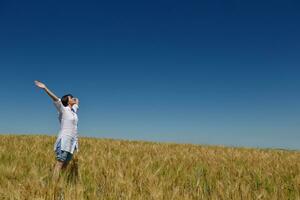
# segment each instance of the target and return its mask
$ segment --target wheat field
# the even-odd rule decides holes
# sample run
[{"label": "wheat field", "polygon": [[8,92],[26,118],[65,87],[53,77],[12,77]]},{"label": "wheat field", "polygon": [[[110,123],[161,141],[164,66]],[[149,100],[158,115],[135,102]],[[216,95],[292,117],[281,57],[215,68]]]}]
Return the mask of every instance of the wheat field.
[{"label": "wheat field", "polygon": [[270,199],[274,200],[295,199],[300,199],[300,151],[295,151],[248,148],[239,148],[215,146],[136,141],[109,139],[80,138],[79,142],[80,148],[72,161],[57,183],[52,183],[51,178],[53,167],[55,163],[55,156],[53,150],[53,145],[56,138],[52,136],[34,135],[0,135],[0,199],[63,199],[67,200],[84,199],[139,199],[143,200],[152,199],[180,200],[189,199]]}]

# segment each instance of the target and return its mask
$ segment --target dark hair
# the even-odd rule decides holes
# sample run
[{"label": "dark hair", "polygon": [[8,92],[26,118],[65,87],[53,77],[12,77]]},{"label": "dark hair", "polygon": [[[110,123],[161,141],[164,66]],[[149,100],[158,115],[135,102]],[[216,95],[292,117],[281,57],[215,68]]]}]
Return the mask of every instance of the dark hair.
[{"label": "dark hair", "polygon": [[72,99],[73,97],[73,95],[71,94],[68,94],[64,95],[61,99],[62,104],[66,107],[67,105],[68,107],[69,99],[68,97],[70,96]]}]

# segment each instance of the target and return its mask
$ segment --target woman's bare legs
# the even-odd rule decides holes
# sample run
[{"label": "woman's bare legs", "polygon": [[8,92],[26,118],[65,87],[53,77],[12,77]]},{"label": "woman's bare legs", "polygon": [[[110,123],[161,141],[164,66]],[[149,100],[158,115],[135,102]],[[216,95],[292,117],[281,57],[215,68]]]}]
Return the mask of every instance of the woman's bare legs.
[{"label": "woman's bare legs", "polygon": [[68,163],[63,163],[61,170],[64,171],[65,171],[68,165]]},{"label": "woman's bare legs", "polygon": [[60,172],[65,171],[68,165],[69,164],[61,161],[57,161],[54,168],[53,176],[52,178],[53,182],[57,182],[59,178],[60,174]]},{"label": "woman's bare legs", "polygon": [[69,164],[61,161],[56,161],[56,165],[55,163],[52,179],[52,183],[54,199],[55,199],[59,198],[59,200],[62,194],[63,196],[63,192],[62,188],[58,186],[58,184],[61,172],[66,170],[67,165]]},{"label": "woman's bare legs", "polygon": [[60,173],[63,168],[64,164],[65,163],[61,161],[57,161],[54,168],[52,179],[53,182],[57,182],[59,178]]}]

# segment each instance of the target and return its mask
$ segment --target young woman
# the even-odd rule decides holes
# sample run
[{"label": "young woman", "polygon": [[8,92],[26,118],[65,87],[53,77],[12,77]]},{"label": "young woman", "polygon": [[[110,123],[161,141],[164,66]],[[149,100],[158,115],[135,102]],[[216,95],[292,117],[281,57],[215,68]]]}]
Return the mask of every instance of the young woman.
[{"label": "young woman", "polygon": [[75,98],[70,94],[65,95],[60,99],[46,87],[46,85],[39,81],[35,81],[35,85],[40,88],[44,90],[51,98],[58,112],[58,116],[60,124],[60,128],[58,136],[56,141],[54,145],[54,150],[56,154],[56,164],[54,168],[53,177],[53,181],[57,181],[60,175],[60,171],[65,169],[71,159],[72,159],[74,151],[77,150],[78,152],[78,135],[77,128],[78,120],[77,111],[79,107],[79,99]]}]

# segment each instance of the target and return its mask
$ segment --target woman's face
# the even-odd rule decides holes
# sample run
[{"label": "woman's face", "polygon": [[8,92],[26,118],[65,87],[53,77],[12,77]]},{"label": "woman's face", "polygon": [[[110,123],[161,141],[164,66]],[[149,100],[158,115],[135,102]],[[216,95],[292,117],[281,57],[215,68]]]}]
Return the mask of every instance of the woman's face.
[{"label": "woman's face", "polygon": [[74,106],[72,105],[76,104],[75,98],[73,98],[70,96],[68,96],[69,100],[68,101],[69,105]]}]

